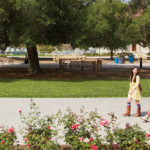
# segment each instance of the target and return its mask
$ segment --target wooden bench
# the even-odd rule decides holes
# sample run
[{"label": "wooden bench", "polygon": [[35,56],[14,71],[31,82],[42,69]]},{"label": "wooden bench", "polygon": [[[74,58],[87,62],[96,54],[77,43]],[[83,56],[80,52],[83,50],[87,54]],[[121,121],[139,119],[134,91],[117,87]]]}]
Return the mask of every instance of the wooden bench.
[{"label": "wooden bench", "polygon": [[77,60],[75,61],[71,60],[73,61],[70,61],[70,70],[71,72],[72,68],[81,68],[81,70],[83,70],[83,66],[82,61],[78,60],[77,62]]},{"label": "wooden bench", "polygon": [[98,70],[100,66],[101,68],[102,66],[102,60],[100,59],[86,59],[84,60],[80,60],[70,61],[70,70],[72,70],[72,68],[81,68],[82,72],[84,69],[84,68],[91,67],[94,69],[92,70]]},{"label": "wooden bench", "polygon": [[8,60],[8,64],[11,64],[11,66],[14,62],[14,60]]},{"label": "wooden bench", "polygon": [[0,60],[0,65],[4,65],[4,61],[2,60]]},{"label": "wooden bench", "polygon": [[102,59],[97,59],[97,69],[102,68]]},{"label": "wooden bench", "polygon": [[63,55],[53,56],[53,62],[55,63],[59,63],[59,67],[60,69],[64,69],[64,64],[66,63],[70,63],[70,61],[75,60],[85,60],[86,58],[86,56],[84,55],[81,56],[76,54],[71,54],[73,55]]}]

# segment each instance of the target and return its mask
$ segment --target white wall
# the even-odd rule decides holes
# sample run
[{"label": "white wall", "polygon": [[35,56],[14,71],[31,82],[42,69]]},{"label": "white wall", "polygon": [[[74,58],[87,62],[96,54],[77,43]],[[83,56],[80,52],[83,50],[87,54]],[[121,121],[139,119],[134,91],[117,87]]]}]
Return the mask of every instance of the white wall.
[{"label": "white wall", "polygon": [[[117,53],[123,53],[121,52],[134,53],[132,54],[136,55],[140,54],[147,55],[148,52],[150,52],[150,48],[149,47],[145,47],[145,48],[140,46],[140,45],[137,44],[136,47],[136,51],[132,51],[132,45],[127,46],[127,49],[119,49],[114,52]],[[111,51],[109,49],[103,48],[96,48],[96,53],[101,54],[108,53]]]}]

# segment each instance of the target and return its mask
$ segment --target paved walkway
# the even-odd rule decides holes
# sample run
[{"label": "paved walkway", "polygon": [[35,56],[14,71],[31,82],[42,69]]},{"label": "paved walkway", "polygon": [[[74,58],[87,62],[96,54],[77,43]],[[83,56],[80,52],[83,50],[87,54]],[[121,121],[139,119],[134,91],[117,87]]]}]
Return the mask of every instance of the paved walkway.
[{"label": "paved walkway", "polygon": [[[110,64],[112,63],[105,64],[104,62],[103,67],[104,68],[129,68],[138,67],[140,66],[139,63],[129,64],[116,64],[114,63]],[[20,63],[16,63],[10,64],[6,63],[2,65],[0,63],[0,68],[28,68],[28,64]],[[49,64],[51,63],[47,64],[40,64],[41,68],[59,68],[59,65],[54,63]],[[150,68],[150,63],[146,62],[148,63],[143,63],[143,68]],[[88,66],[89,70],[93,69],[90,67],[89,67]],[[69,69],[69,65],[68,63],[68,67]],[[80,68],[79,69],[80,71]]]},{"label": "paved walkway", "polygon": [[[85,111],[89,112],[97,108],[99,114],[109,120],[109,115],[108,117],[107,113],[114,112],[115,114],[118,118],[118,122],[120,122],[122,127],[124,127],[125,123],[135,124],[138,123],[140,127],[141,127],[150,134],[150,122],[146,123],[142,122],[140,118],[136,118],[132,116],[130,117],[122,117],[124,116],[120,115],[126,111],[126,98],[33,98],[34,102],[36,102],[37,106],[39,106],[42,113],[42,115],[46,115],[51,114],[56,112],[60,109],[64,112],[68,106],[69,107],[75,112],[78,113],[82,105],[83,106],[85,107]],[[0,125],[10,126],[8,127],[14,126],[17,132],[18,140],[21,141],[20,143],[22,143],[22,137],[18,134],[20,122],[19,115],[18,111],[21,110],[25,114],[29,113],[30,99],[28,98],[0,98]],[[142,108],[142,115],[144,116],[149,108],[150,104],[150,98],[143,98],[141,102]],[[132,103],[132,114],[133,116],[136,111],[136,106],[134,100]]]}]

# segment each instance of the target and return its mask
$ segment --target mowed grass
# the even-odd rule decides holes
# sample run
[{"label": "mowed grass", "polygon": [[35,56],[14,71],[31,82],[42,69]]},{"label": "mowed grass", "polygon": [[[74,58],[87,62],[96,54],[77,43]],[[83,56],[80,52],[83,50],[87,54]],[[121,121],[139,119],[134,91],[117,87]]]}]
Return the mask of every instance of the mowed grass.
[{"label": "mowed grass", "polygon": [[[41,80],[21,79],[17,80],[5,79],[0,79],[0,97],[20,97],[25,98],[23,97],[30,98],[34,97],[45,98],[53,98],[57,97],[61,98],[74,97],[74,98],[83,97],[127,97],[127,95],[129,87],[129,81],[128,79],[116,80],[98,79],[100,80],[88,80],[84,79],[76,80]],[[142,90],[143,88],[142,95],[144,97],[148,97],[150,92],[150,79],[143,79],[141,80]]]}]

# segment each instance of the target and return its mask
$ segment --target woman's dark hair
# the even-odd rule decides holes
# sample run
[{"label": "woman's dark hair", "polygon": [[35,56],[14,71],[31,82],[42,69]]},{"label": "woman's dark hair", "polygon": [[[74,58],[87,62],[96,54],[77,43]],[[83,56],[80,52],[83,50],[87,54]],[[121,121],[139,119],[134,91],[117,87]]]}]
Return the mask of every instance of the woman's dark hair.
[{"label": "woman's dark hair", "polygon": [[[138,71],[138,68],[136,67],[135,67],[131,69],[130,80],[131,83],[134,75],[133,72],[133,70],[136,68]],[[134,82],[136,82],[136,77],[135,77],[133,81]],[[137,72],[136,76],[140,74]]]}]

